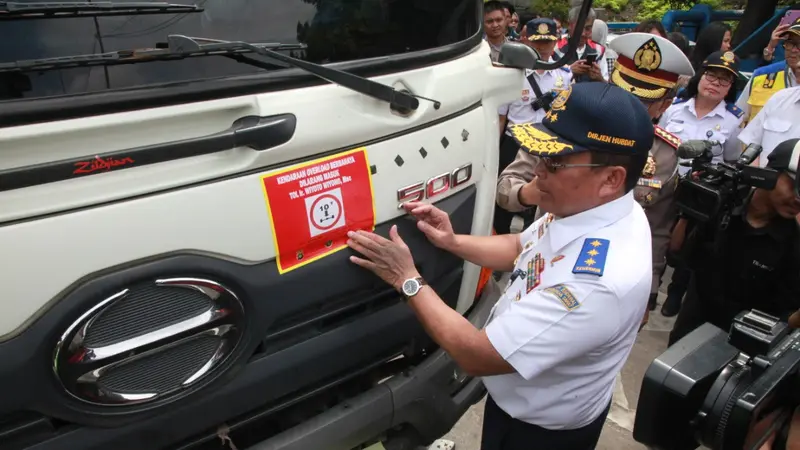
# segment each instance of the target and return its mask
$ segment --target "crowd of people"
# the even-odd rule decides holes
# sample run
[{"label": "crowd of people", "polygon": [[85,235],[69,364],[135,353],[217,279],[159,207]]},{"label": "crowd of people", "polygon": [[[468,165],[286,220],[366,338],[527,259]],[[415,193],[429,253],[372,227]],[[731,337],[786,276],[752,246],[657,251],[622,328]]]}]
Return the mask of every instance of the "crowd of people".
[{"label": "crowd of people", "polygon": [[[393,227],[389,240],[369,232],[351,233],[348,244],[361,255],[352,259],[401,291],[429,334],[469,375],[481,376],[488,391],[481,446],[483,450],[549,449],[584,450],[595,448],[610,407],[615,381],[651,311],[656,309],[660,283],[668,264],[675,268],[661,314],[678,317],[669,338],[672,345],[707,321],[728,330],[737,312],[755,308],[784,320],[800,309],[800,184],[796,180],[800,158],[800,20],[777,28],[763,53],[764,62],[737,97],[740,60],[731,50],[731,29],[716,22],[705,27],[692,47],[684,34],[666,31],[659,21],[644,21],[632,32],[609,38],[607,26],[591,10],[582,29],[577,29],[579,7],[570,10],[567,18],[520,16],[508,2],[487,1],[484,10],[484,29],[491,59],[498,64],[503,46],[511,40],[530,46],[543,61],[555,62],[570,51],[572,64],[550,70],[526,69],[518,98],[497,110],[500,131],[498,180],[494,224],[496,236],[455,235],[447,215],[434,206],[415,202],[403,205],[432,244],[477,265],[506,274],[504,292],[484,324],[472,324],[446,305],[418,274],[410,251]],[[678,184],[699,174],[677,155],[681,141],[707,140],[713,150],[712,163],[735,163],[750,143],[764,148],[754,166],[771,169],[778,180],[772,189],[752,188],[714,233],[680,211],[676,198]],[[778,45],[785,51],[786,60],[772,61]],[[577,49],[566,44],[577,32]]]}]

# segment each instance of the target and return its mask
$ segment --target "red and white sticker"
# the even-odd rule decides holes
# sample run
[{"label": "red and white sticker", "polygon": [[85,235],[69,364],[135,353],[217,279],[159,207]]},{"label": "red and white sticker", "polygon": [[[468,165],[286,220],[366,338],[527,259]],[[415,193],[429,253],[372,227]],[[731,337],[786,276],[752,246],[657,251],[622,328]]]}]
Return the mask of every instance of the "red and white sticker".
[{"label": "red and white sticker", "polygon": [[347,232],[353,230],[375,230],[375,212],[370,170],[365,147],[301,164],[264,175],[261,180],[271,224],[278,269],[281,274],[310,263],[346,247]]}]

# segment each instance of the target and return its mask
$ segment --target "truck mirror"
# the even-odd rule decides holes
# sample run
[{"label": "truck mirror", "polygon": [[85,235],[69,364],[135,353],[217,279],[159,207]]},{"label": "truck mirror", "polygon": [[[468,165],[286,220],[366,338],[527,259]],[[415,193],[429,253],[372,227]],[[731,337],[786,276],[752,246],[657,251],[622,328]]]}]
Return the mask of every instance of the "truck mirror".
[{"label": "truck mirror", "polygon": [[540,59],[540,55],[531,47],[522,43],[514,42],[507,42],[501,47],[498,62],[504,66],[522,69],[534,69],[534,63]]}]

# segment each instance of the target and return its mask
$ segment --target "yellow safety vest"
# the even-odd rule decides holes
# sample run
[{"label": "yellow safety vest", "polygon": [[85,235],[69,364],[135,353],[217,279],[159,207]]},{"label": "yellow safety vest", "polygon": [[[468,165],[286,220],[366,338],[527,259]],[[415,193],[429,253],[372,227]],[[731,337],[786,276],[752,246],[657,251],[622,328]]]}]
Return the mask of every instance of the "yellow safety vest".
[{"label": "yellow safety vest", "polygon": [[748,104],[750,107],[750,113],[744,122],[749,122],[764,106],[771,96],[780,90],[786,87],[786,67],[781,70],[755,76],[751,81],[751,88],[750,95],[748,99]]}]

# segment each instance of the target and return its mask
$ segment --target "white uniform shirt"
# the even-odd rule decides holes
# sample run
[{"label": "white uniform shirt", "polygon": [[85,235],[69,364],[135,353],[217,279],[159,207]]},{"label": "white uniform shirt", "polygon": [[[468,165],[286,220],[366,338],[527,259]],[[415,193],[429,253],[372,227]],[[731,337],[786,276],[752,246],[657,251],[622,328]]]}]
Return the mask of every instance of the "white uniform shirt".
[{"label": "white uniform shirt", "polygon": [[536,100],[536,94],[528,80],[528,78],[532,73],[535,80],[538,84],[543,94],[553,90],[559,91],[569,88],[572,80],[572,75],[569,68],[560,68],[558,69],[550,70],[540,74],[534,70],[526,69],[521,92],[520,98],[509,104],[501,105],[498,109],[498,114],[507,116],[508,121],[508,125],[518,124],[530,122],[535,123],[540,123],[543,119],[546,113],[543,107],[534,112],[532,105]]},{"label": "white uniform shirt", "polygon": [[609,404],[616,377],[632,349],[649,297],[652,273],[650,228],[644,212],[631,192],[617,200],[570,217],[553,220],[549,214],[537,221],[519,236],[524,249],[514,267],[530,273],[511,282],[490,314],[486,327],[488,338],[500,355],[514,367],[515,373],[484,377],[484,384],[499,407],[514,418],[549,429],[575,429],[591,424]]},{"label": "white uniform shirt", "polygon": [[759,161],[759,167],[765,167],[768,161],[767,157],[777,145],[786,140],[800,137],[800,86],[780,90],[771,96],[761,111],[756,115],[739,135],[738,139],[746,145],[753,143],[761,145],[763,149]]},{"label": "white uniform shirt", "polygon": [[[722,100],[717,107],[701,118],[697,117],[695,106],[695,97],[688,100],[678,100],[668,108],[659,121],[659,126],[683,140],[708,140],[720,142],[721,146],[715,146],[712,150],[714,154],[713,162],[719,162],[736,160],[743,150],[741,143],[736,139],[740,131],[740,126],[744,118],[743,112],[734,106],[729,106]],[[680,164],[679,173],[683,175],[692,169]],[[687,162],[691,160],[681,159],[680,162]]]}]

